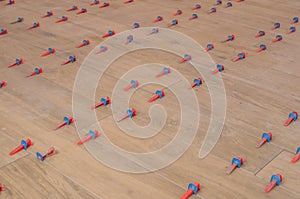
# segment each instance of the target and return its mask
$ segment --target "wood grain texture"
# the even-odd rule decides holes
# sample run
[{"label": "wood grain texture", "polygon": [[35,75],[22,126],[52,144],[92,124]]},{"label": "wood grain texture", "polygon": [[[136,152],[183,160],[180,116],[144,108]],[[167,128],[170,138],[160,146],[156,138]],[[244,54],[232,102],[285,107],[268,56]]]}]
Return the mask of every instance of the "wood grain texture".
[{"label": "wood grain texture", "polygon": [[[217,13],[208,14],[209,9],[214,6],[214,1],[201,1],[202,8],[194,12],[190,8],[200,1],[193,0],[180,1],[170,0],[159,1],[137,0],[134,4],[124,5],[122,0],[110,0],[111,6],[103,9],[89,6],[90,0],[72,2],[68,0],[56,1],[17,0],[14,6],[5,6],[5,2],[0,2],[0,28],[8,28],[9,34],[0,36],[0,80],[6,80],[9,84],[0,90],[0,180],[7,190],[0,193],[0,198],[96,198],[111,199],[122,198],[126,199],[179,198],[186,190],[189,183],[199,181],[203,187],[198,195],[191,198],[219,199],[234,198],[279,198],[299,199],[299,163],[293,165],[289,162],[299,144],[300,136],[299,131],[300,125],[298,121],[287,127],[282,126],[290,111],[300,111],[300,71],[299,64],[300,42],[299,31],[286,35],[292,17],[299,15],[300,1],[296,0],[285,1],[275,0],[247,0],[241,3],[233,2],[233,8],[217,7]],[[225,65],[222,76],[226,91],[227,103],[226,122],[219,142],[210,154],[204,159],[199,159],[198,154],[210,122],[211,106],[209,90],[205,83],[195,89],[201,112],[198,133],[191,146],[186,153],[171,165],[158,171],[145,174],[130,174],[113,170],[94,158],[84,147],[75,145],[79,138],[74,124],[55,131],[52,129],[62,121],[64,116],[72,116],[72,91],[78,70],[87,55],[104,39],[100,38],[111,28],[118,33],[130,29],[134,22],[139,22],[142,27],[153,26],[152,20],[160,14],[165,19],[154,26],[166,28],[173,18],[172,14],[179,8],[183,10],[183,14],[177,17],[179,25],[171,28],[189,36],[204,47],[209,43],[215,43],[215,49],[209,53],[214,61]],[[138,139],[128,136],[117,127],[112,117],[111,106],[97,108],[95,113],[106,135],[119,147],[135,152],[147,152],[159,149],[172,140],[178,128],[180,121],[178,102],[175,95],[166,88],[167,97],[154,103],[163,105],[168,113],[167,124],[160,133],[149,139]],[[189,63],[178,64],[179,56],[159,50],[141,50],[126,54],[111,64],[104,76],[99,82],[94,99],[89,99],[92,105],[102,97],[110,96],[117,81],[129,70],[138,65],[149,63],[159,63],[173,67],[184,75],[191,83],[195,77],[201,77]],[[146,102],[160,86],[156,85],[147,85],[133,95],[129,106],[136,106],[140,116],[133,119],[137,124],[146,125],[150,120],[148,113],[150,105]],[[263,193],[271,175],[280,171],[284,178],[283,184],[267,195]],[[35,145],[11,157],[7,154],[25,138],[31,138]],[[42,163],[34,157],[36,151],[45,152],[51,145],[56,147],[59,153]],[[229,176],[225,175],[232,158],[240,155],[245,158],[245,164]],[[262,133],[267,131],[273,132],[273,140],[259,149],[255,147]],[[78,15],[73,12],[65,12],[75,3],[79,8],[86,7],[89,13]],[[25,78],[37,65],[45,70],[41,75],[30,78]],[[241,51],[247,51],[247,59],[237,62],[230,61]],[[24,64],[9,69],[5,67],[20,57],[24,58]],[[69,55],[76,55],[78,62],[64,66],[60,64],[68,59]],[[43,58],[39,56],[50,47],[56,48],[57,53]],[[79,49],[75,48],[84,39],[89,39],[92,44]],[[70,21],[58,24],[53,23],[63,15],[68,15]],[[229,34],[235,34],[236,38],[233,42],[221,43]],[[267,44],[267,50],[260,53],[255,52],[261,43]],[[25,31],[36,20],[42,25],[36,29]],[[271,43],[276,34],[283,34],[282,42]],[[265,30],[267,34],[261,38],[253,38],[259,30]],[[53,10],[54,16],[42,19],[47,10]],[[281,22],[281,28],[277,30],[270,30],[275,22]],[[11,25],[20,15],[25,18],[24,22]],[[187,20],[193,13],[197,13],[199,18],[192,21]],[[101,142],[101,135],[97,141]]]}]

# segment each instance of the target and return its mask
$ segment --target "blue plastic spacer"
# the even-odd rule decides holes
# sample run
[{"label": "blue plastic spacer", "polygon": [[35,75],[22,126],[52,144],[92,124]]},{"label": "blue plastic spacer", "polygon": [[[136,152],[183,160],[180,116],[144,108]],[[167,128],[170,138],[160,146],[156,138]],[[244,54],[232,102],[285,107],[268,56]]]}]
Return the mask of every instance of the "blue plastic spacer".
[{"label": "blue plastic spacer", "polygon": [[51,16],[52,12],[51,14],[51,11],[47,11],[47,16]]},{"label": "blue plastic spacer", "polygon": [[191,182],[188,186],[188,190],[193,190],[193,194],[196,195],[198,191],[198,190],[197,186],[192,183]]},{"label": "blue plastic spacer", "polygon": [[282,36],[280,35],[276,35],[276,39],[281,40],[282,40]]},{"label": "blue plastic spacer", "polygon": [[39,68],[35,68],[34,70],[36,74],[39,74],[40,72]]},{"label": "blue plastic spacer", "polygon": [[217,1],[217,5],[222,4],[222,0],[217,0],[216,3]]},{"label": "blue plastic spacer", "polygon": [[192,13],[192,17],[195,19],[198,18],[198,15],[194,13],[193,15]]},{"label": "blue plastic spacer", "polygon": [[233,158],[232,160],[232,164],[237,164],[237,167],[240,168],[242,163],[241,164],[241,160],[237,158]]},{"label": "blue plastic spacer", "polygon": [[268,143],[269,142],[271,141],[271,138],[269,134],[267,133],[263,133],[262,135],[262,139],[266,138]]},{"label": "blue plastic spacer", "polygon": [[76,4],[75,6],[74,4],[72,7],[72,10],[76,10],[77,8]]},{"label": "blue plastic spacer", "polygon": [[219,64],[218,63],[217,67],[219,70],[219,72],[222,72],[223,70],[223,66]]},{"label": "blue plastic spacer", "polygon": [[90,130],[89,133],[91,135],[92,139],[95,139],[96,138],[95,133],[95,132]]},{"label": "blue plastic spacer", "polygon": [[242,53],[239,53],[238,56],[240,59],[244,59],[245,57],[246,56]]},{"label": "blue plastic spacer", "polygon": [[0,81],[0,88],[2,88],[5,84],[5,82],[4,81]]},{"label": "blue plastic spacer", "polygon": [[109,30],[108,33],[111,37],[113,35],[113,31],[111,30]]},{"label": "blue plastic spacer", "polygon": [[274,23],[274,27],[276,28],[280,28],[280,23]]},{"label": "blue plastic spacer", "polygon": [[295,113],[291,112],[288,117],[291,118],[292,116],[294,122],[295,121],[297,120],[297,115]]},{"label": "blue plastic spacer", "polygon": [[5,29],[1,29],[1,33],[4,34],[5,33]]},{"label": "blue plastic spacer", "polygon": [[20,65],[21,63],[21,61],[18,57],[16,60],[17,65]]},{"label": "blue plastic spacer", "polygon": [[300,147],[298,147],[296,151],[296,156],[299,152],[300,154]]},{"label": "blue plastic spacer", "polygon": [[177,10],[177,14],[182,14],[182,11],[181,10]]},{"label": "blue plastic spacer", "polygon": [[186,60],[190,60],[191,58],[191,56],[187,54],[185,54],[184,57]]},{"label": "blue plastic spacer", "polygon": [[296,154],[300,153],[300,147],[298,147],[296,151]]},{"label": "blue plastic spacer", "polygon": [[265,50],[266,49],[266,45],[262,44],[260,46],[261,49]]},{"label": "blue plastic spacer", "polygon": [[18,20],[16,21],[21,22],[23,21],[23,18],[22,17],[18,17]]},{"label": "blue plastic spacer", "polygon": [[53,49],[52,48],[48,48],[48,51],[51,53],[53,53]]},{"label": "blue plastic spacer", "polygon": [[210,8],[211,12],[216,12],[216,8],[211,8],[211,10]]},{"label": "blue plastic spacer", "polygon": [[88,40],[83,40],[83,44],[86,45],[88,45]]},{"label": "blue plastic spacer", "polygon": [[296,30],[297,29],[293,26],[292,26],[288,29],[292,32],[295,32]]},{"label": "blue plastic spacer", "polygon": [[62,20],[66,21],[67,17],[66,16],[62,16]]},{"label": "blue plastic spacer", "polygon": [[66,122],[66,125],[70,125],[70,119],[69,118],[65,116],[63,120]]},{"label": "blue plastic spacer", "polygon": [[140,27],[139,23],[134,23],[134,28],[139,28]]},{"label": "blue plastic spacer", "polygon": [[44,158],[42,154],[38,152],[36,152],[36,154],[37,158],[41,161],[44,161]]},{"label": "blue plastic spacer", "polygon": [[127,40],[130,42],[134,41],[133,40],[133,36],[132,35],[128,35],[130,36],[127,36]]},{"label": "blue plastic spacer", "polygon": [[159,29],[157,28],[153,28],[152,31],[154,33],[158,33],[159,31]]},{"label": "blue plastic spacer", "polygon": [[101,102],[102,102],[104,106],[106,106],[108,102],[105,98],[101,98],[100,101]]},{"label": "blue plastic spacer", "polygon": [[208,48],[211,50],[213,49],[213,45],[212,44],[208,44],[207,47]]},{"label": "blue plastic spacer", "polygon": [[231,35],[229,35],[228,38],[231,42],[233,40],[233,36]]},{"label": "blue plastic spacer", "polygon": [[75,57],[73,56],[69,56],[69,60],[73,63],[75,62]]},{"label": "blue plastic spacer", "polygon": [[298,17],[294,17],[293,19],[294,23],[298,23],[299,19]]},{"label": "blue plastic spacer", "polygon": [[27,146],[28,148],[27,143],[25,140],[22,140],[21,143],[22,146],[23,144],[24,150],[27,150]]},{"label": "blue plastic spacer", "polygon": [[162,91],[158,90],[157,90],[155,94],[160,96],[159,97],[160,99],[164,96],[163,95]]},{"label": "blue plastic spacer", "polygon": [[276,181],[276,185],[279,186],[281,184],[280,177],[277,175],[272,175],[272,178],[271,176],[270,182],[274,181],[275,180]]},{"label": "blue plastic spacer", "polygon": [[130,108],[128,111],[127,109],[127,115],[128,113],[131,119],[133,116],[133,112]]},{"label": "blue plastic spacer", "polygon": [[195,80],[193,82],[197,84],[197,86],[200,86],[202,84],[201,80],[197,79],[193,79]]},{"label": "blue plastic spacer", "polygon": [[179,22],[175,19],[176,20],[172,20],[172,25],[177,25],[178,23]]},{"label": "blue plastic spacer", "polygon": [[227,7],[232,7],[232,3],[231,2],[227,2]]},{"label": "blue plastic spacer", "polygon": [[160,22],[163,18],[161,16],[157,16],[157,18]]},{"label": "blue plastic spacer", "polygon": [[264,36],[265,35],[265,31],[259,31],[259,35]]},{"label": "blue plastic spacer", "polygon": [[103,53],[104,52],[106,51],[106,47],[102,45],[101,47],[100,45],[100,49]]},{"label": "blue plastic spacer", "polygon": [[132,79],[130,83],[133,85],[134,88],[138,87],[137,86],[137,81],[133,80]]},{"label": "blue plastic spacer", "polygon": [[200,10],[201,6],[200,4],[196,4],[195,6],[198,10],[199,8]]},{"label": "blue plastic spacer", "polygon": [[169,69],[166,67],[163,69],[166,75],[169,74]]}]

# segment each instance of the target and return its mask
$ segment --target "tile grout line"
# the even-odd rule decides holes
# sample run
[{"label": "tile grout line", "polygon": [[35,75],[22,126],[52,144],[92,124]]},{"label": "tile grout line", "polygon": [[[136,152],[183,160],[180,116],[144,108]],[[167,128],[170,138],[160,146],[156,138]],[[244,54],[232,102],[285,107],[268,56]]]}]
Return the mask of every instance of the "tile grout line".
[{"label": "tile grout line", "polygon": [[27,152],[26,154],[12,161],[0,166],[0,169],[2,169],[20,160],[28,156],[29,155]]},{"label": "tile grout line", "polygon": [[97,194],[81,184],[76,181],[71,177],[65,174],[53,165],[47,162],[45,162],[45,166],[46,165],[53,170],[62,176],[66,178],[83,189],[89,193],[95,196],[96,198],[101,199],[101,197]]},{"label": "tile grout line", "polygon": [[256,177],[257,175],[260,171],[261,171],[269,164],[276,158],[284,151],[286,150],[282,149],[278,152],[278,153],[273,156],[270,160],[266,162],[263,166],[253,173]]},{"label": "tile grout line", "polygon": [[[101,197],[89,189],[79,183],[69,176],[64,174],[64,173],[57,168],[53,165],[47,162],[44,164],[53,170],[60,175],[66,178],[75,184],[83,189],[89,193],[93,195],[97,198],[101,199]],[[8,164],[4,165],[5,166],[6,166],[19,160],[25,157],[29,156],[29,154],[30,154],[34,156],[36,155],[33,152],[27,151],[26,150],[27,154],[18,159],[13,161]],[[6,134],[1,131],[0,132],[0,133],[13,142],[15,142],[15,140],[13,138]],[[0,169],[4,167],[2,166],[1,166]]]},{"label": "tile grout line", "polygon": [[[281,149],[279,153],[278,153],[270,160],[260,169],[258,173],[252,172],[246,169],[241,167],[240,169],[243,171],[247,172],[247,173],[251,174],[260,179],[264,179],[264,178],[257,175],[262,169],[263,171],[263,167],[264,168],[272,161],[279,156],[282,152],[287,151],[285,152],[290,152],[290,151],[283,149]],[[294,191],[290,191],[292,190],[283,186],[280,187],[280,188],[285,190],[296,195],[298,194],[298,193]],[[215,155],[211,155],[214,156],[216,158],[217,158],[224,162],[228,162],[223,159]]]},{"label": "tile grout line", "polygon": [[[174,181],[167,177],[162,174],[159,173],[159,170],[157,173],[153,173],[156,175],[160,177],[173,184],[177,186],[182,188],[182,189],[186,190],[187,189]],[[196,196],[197,197],[202,199],[206,199],[204,197],[199,195],[198,193]]]}]

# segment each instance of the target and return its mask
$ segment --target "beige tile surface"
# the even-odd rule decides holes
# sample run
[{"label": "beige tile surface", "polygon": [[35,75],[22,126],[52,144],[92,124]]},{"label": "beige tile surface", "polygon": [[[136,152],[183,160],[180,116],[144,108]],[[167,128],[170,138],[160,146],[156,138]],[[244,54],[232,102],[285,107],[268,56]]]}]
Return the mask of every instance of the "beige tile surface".
[{"label": "beige tile surface", "polygon": [[[194,12],[190,8],[200,1],[168,0],[162,1],[136,0],[135,4],[124,5],[122,0],[110,0],[111,6],[104,9],[89,6],[91,0],[79,1],[51,1],[17,0],[14,6],[6,6],[4,1],[0,2],[0,28],[7,28],[10,34],[0,36],[0,80],[7,80],[8,86],[0,89],[0,180],[7,189],[0,194],[0,198],[102,198],[106,199],[125,198],[135,199],[146,198],[179,198],[186,190],[189,183],[199,181],[203,187],[198,195],[191,198],[277,198],[300,199],[299,186],[299,164],[291,164],[290,160],[299,144],[300,137],[298,121],[287,127],[282,126],[290,111],[300,110],[300,84],[299,53],[300,46],[299,31],[287,36],[286,32],[290,26],[290,19],[299,14],[300,1],[296,0],[286,1],[274,0],[247,0],[241,3],[233,2],[233,8],[217,7],[217,13],[208,14],[208,9],[214,6],[215,1],[201,1],[202,8]],[[173,18],[172,14],[179,8],[183,10],[183,14],[177,17],[179,25],[171,28],[189,36],[204,47],[209,43],[215,43],[215,49],[209,53],[214,61],[225,65],[225,70],[221,75],[226,89],[227,103],[226,121],[219,141],[211,153],[205,159],[199,159],[198,154],[209,125],[211,110],[210,95],[206,83],[195,89],[201,112],[199,126],[196,137],[187,152],[171,165],[158,171],[145,174],[131,174],[117,171],[96,160],[84,147],[75,145],[79,138],[75,124],[53,131],[54,127],[62,121],[64,116],[72,116],[72,92],[77,73],[86,56],[104,39],[100,38],[111,28],[118,33],[131,28],[134,22],[139,22],[142,27],[153,26],[152,20],[160,14],[165,20],[154,25],[165,29]],[[159,149],[171,141],[175,135],[180,121],[180,110],[175,95],[167,88],[167,96],[155,103],[163,105],[168,115],[166,126],[156,135],[148,139],[133,138],[120,130],[113,119],[111,106],[96,108],[95,113],[103,130],[96,142],[101,142],[103,132],[115,145],[133,152],[148,152]],[[88,99],[91,106],[102,97],[111,96],[113,87],[124,74],[135,66],[154,62],[171,66],[182,73],[190,83],[197,77],[202,76],[188,63],[178,65],[179,56],[166,52],[151,49],[132,52],[121,57],[110,65],[104,76],[99,82],[94,99]],[[140,114],[132,120],[138,124],[147,125],[150,121],[148,114],[150,104],[146,102],[160,86],[156,85],[148,85],[137,90],[130,102],[130,106],[135,106]],[[281,172],[284,178],[282,185],[266,196],[263,191],[273,173]],[[232,158],[239,155],[245,157],[245,164],[229,176],[225,175]],[[34,157],[36,151],[45,152],[51,146],[55,146],[59,153],[42,163]],[[10,157],[8,153],[27,137],[35,144],[27,150]],[[273,131],[273,140],[258,150],[255,146],[264,131]],[[74,4],[88,9],[88,14],[78,15],[73,12],[65,12]],[[41,75],[30,78],[24,78],[36,67],[41,67],[45,70]],[[246,60],[235,62],[230,60],[243,50],[247,52]],[[9,69],[5,67],[21,56],[25,64]],[[41,59],[40,55],[50,47],[56,48],[57,53]],[[76,55],[78,61],[72,64],[60,66],[71,55]],[[79,49],[74,48],[84,39],[90,39],[91,45]],[[35,21],[39,21],[42,27],[29,31],[25,30]],[[267,51],[256,54],[256,50],[260,43],[267,44]],[[221,43],[229,34],[235,34],[237,39],[232,42]],[[53,23],[63,15],[70,17],[68,22],[57,24]],[[276,34],[283,34],[283,42],[271,43]],[[259,30],[266,30],[266,37],[253,38]],[[281,22],[281,28],[277,30],[270,30],[274,22]],[[47,10],[53,10],[54,16],[42,19]],[[11,25],[20,16],[25,17],[24,22]],[[187,20],[193,13],[197,13],[199,18],[192,21]]]}]

